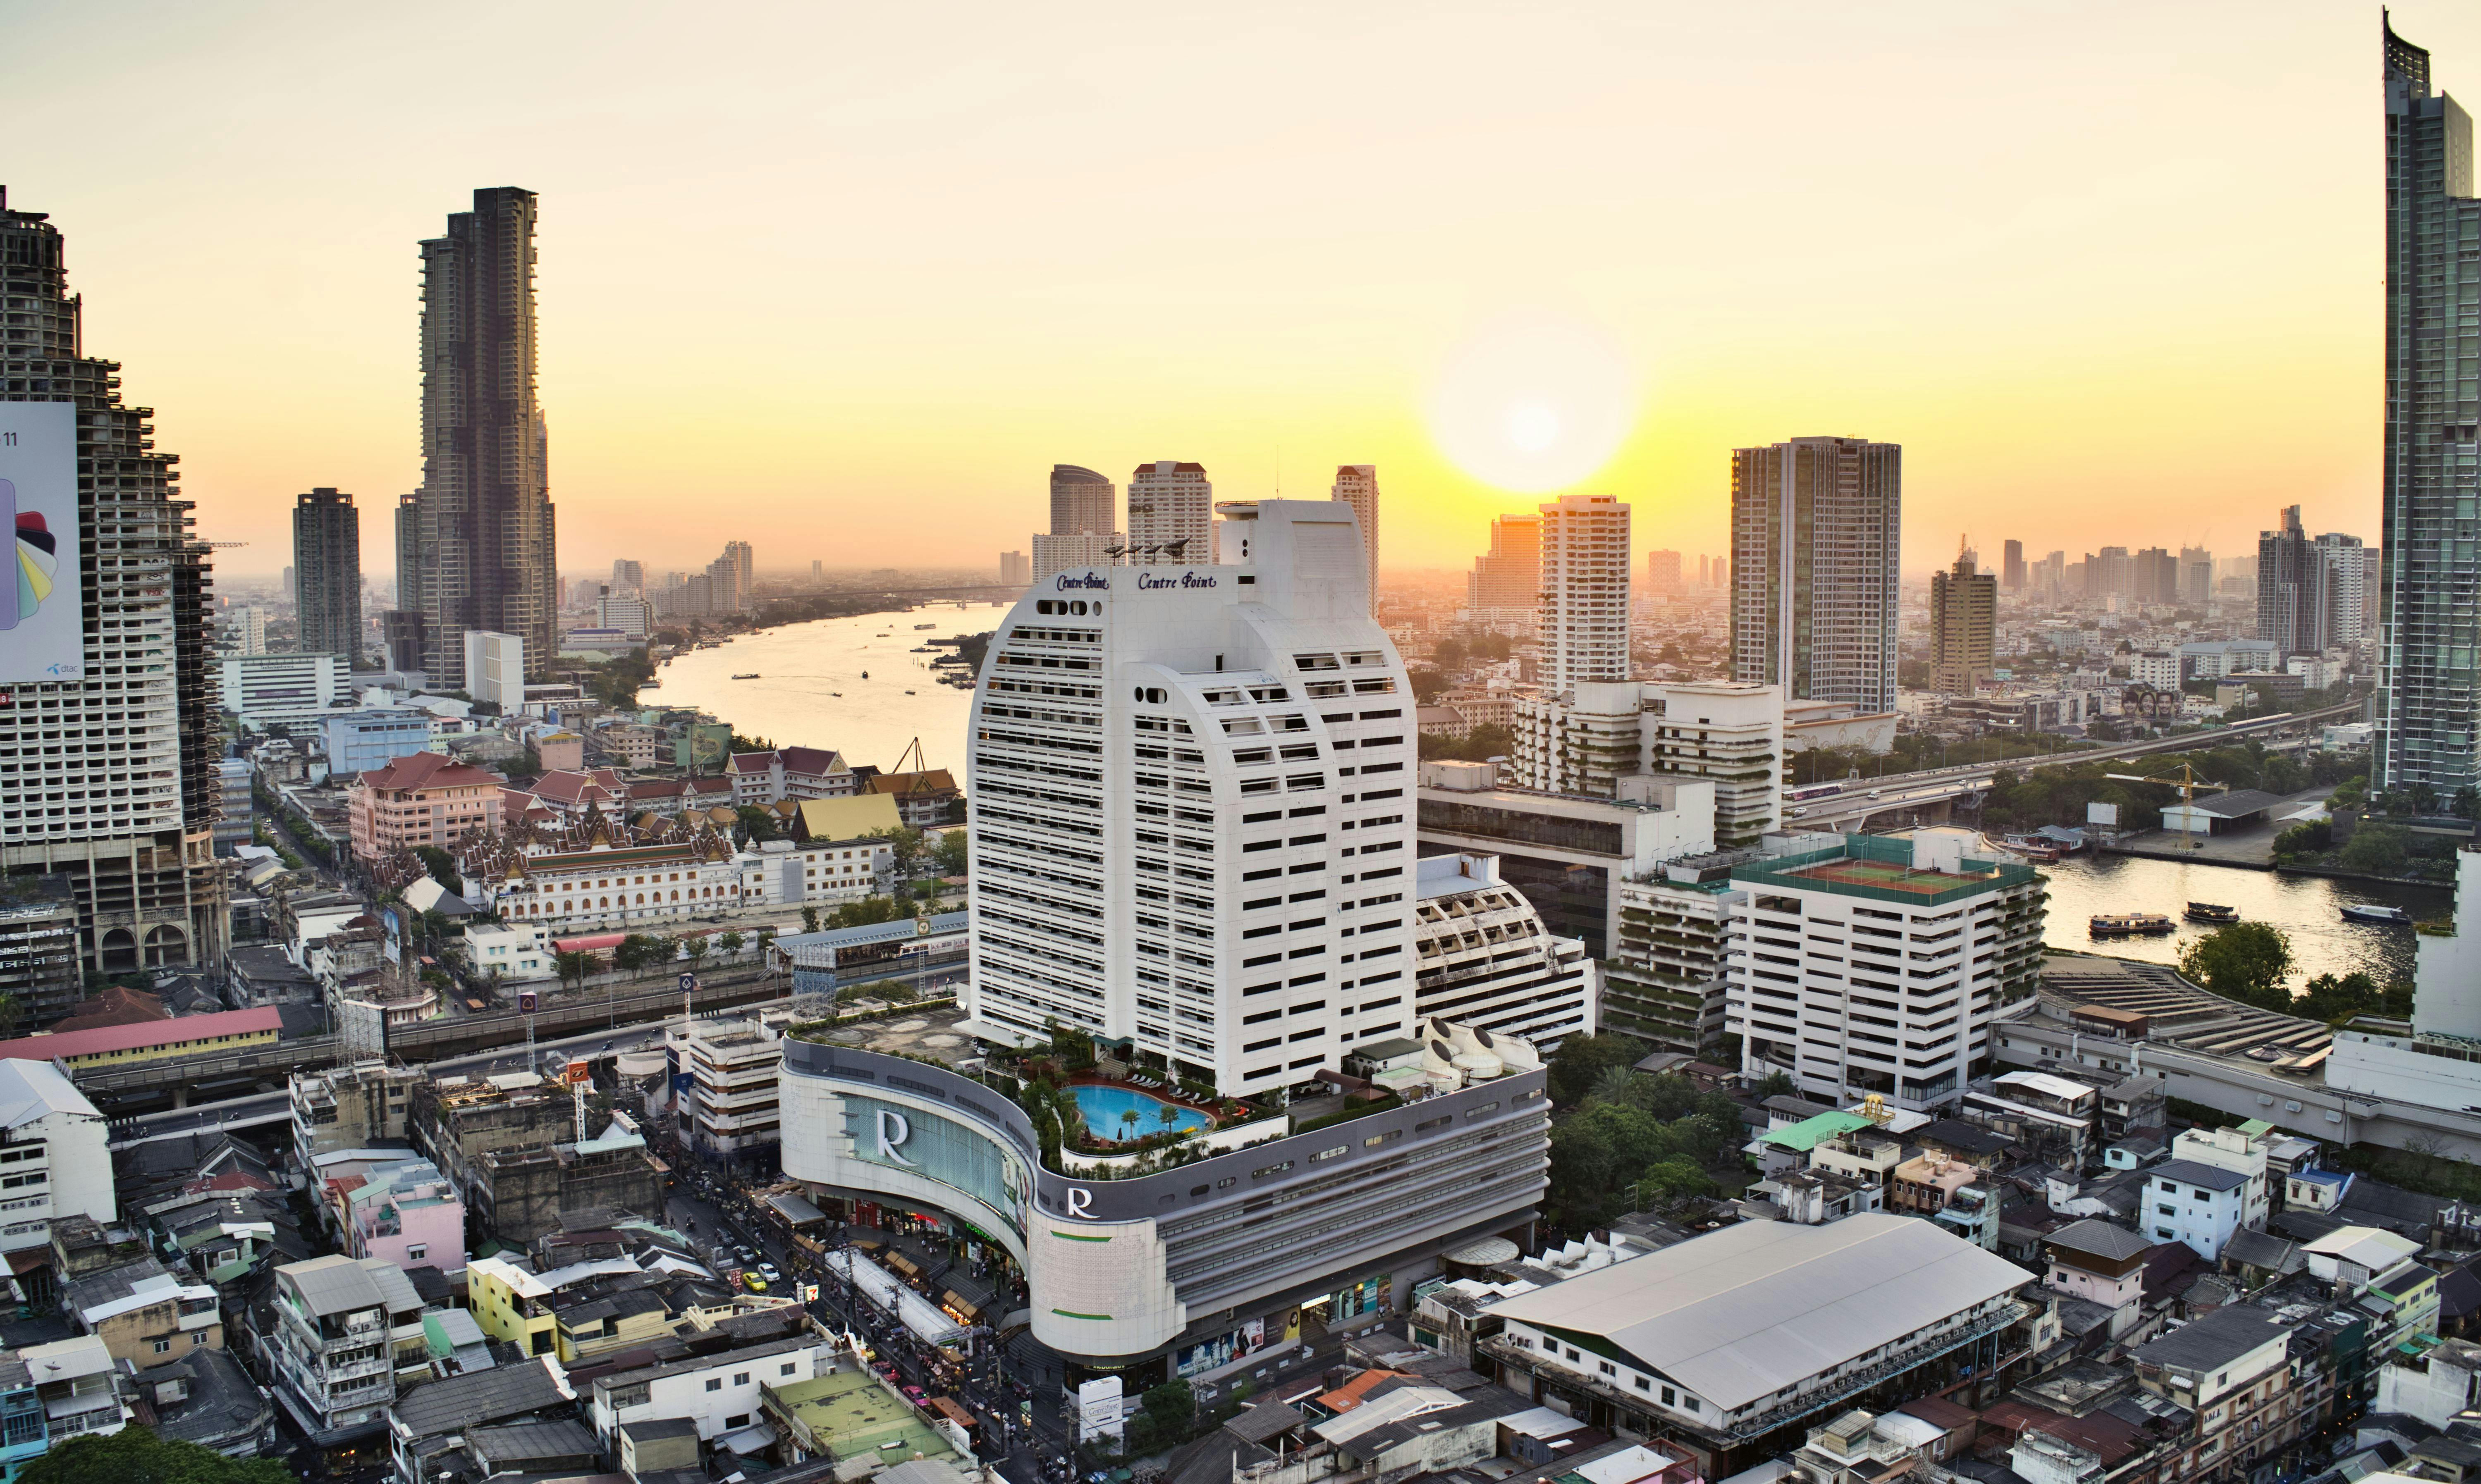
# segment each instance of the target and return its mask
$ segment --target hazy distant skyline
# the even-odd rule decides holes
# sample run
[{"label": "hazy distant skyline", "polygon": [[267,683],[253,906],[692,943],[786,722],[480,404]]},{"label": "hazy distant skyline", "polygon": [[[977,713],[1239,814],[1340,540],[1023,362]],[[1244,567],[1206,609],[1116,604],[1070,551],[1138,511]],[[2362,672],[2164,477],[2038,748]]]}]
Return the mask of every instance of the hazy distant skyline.
[{"label": "hazy distant skyline", "polygon": [[[90,353],[113,358],[179,465],[203,535],[251,541],[218,563],[240,574],[285,564],[293,497],[319,484],[351,490],[364,509],[364,571],[393,571],[392,508],[419,481],[416,244],[485,185],[540,193],[541,386],[564,573],[628,557],[690,570],[744,537],[774,566],[989,565],[1045,522],[1050,466],[1198,459],[1222,497],[1324,495],[1340,462],[1379,466],[1389,567],[1458,567],[1486,547],[1489,518],[1565,491],[1631,502],[1636,550],[1724,551],[1731,449],[1822,433],[1903,444],[1907,571],[1943,564],[1967,531],[1984,551],[2196,545],[2241,556],[2285,504],[2312,529],[2377,537],[2382,190],[2377,8],[2340,5],[1990,7],[1083,7],[1072,12],[431,6],[410,14],[301,7],[14,7],[21,132],[6,176],[13,206],[50,213],[66,235]],[[2481,99],[2481,13],[2431,1],[2392,12],[2450,94]],[[1531,444],[1585,435],[1618,451],[1580,478],[1560,444],[1534,461],[1572,482],[1518,494],[1528,461],[1475,448],[1476,429]],[[1555,417],[1486,374],[1528,363],[1502,335],[1528,325]]]}]

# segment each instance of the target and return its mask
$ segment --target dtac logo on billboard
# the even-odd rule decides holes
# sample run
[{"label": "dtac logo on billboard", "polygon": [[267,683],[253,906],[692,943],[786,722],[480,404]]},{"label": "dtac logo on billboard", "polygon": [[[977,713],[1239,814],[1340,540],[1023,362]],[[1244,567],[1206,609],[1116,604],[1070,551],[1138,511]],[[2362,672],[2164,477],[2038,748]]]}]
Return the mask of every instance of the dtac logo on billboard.
[{"label": "dtac logo on billboard", "polygon": [[1141,571],[1137,577],[1137,585],[1141,589],[1183,588],[1215,588],[1218,585],[1218,579],[1211,575],[1202,575],[1192,570],[1180,573],[1177,577],[1160,576]]},{"label": "dtac logo on billboard", "polygon": [[1055,576],[1055,590],[1065,591],[1077,589],[1109,589],[1110,584],[1108,577],[1092,570],[1077,574],[1061,573]]}]

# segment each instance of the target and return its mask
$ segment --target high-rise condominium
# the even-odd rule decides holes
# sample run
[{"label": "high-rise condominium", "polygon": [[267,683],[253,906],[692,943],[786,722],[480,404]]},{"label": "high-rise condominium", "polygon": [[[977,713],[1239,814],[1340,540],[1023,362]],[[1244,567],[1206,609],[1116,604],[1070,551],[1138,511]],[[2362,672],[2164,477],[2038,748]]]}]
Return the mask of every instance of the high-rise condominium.
[{"label": "high-rise condominium", "polygon": [[1122,545],[1115,506],[1115,487],[1106,476],[1083,466],[1055,464],[1050,477],[1050,523],[1047,531],[1033,534],[1031,581],[1041,582],[1059,572],[1112,564],[1119,560],[1111,552]]},{"label": "high-rise condominium", "polygon": [[1536,631],[1543,652],[1542,681],[1546,690],[1555,694],[1582,682],[1616,682],[1630,679],[1629,627],[1631,507],[1608,496],[1571,496],[1541,507],[1541,583]]},{"label": "high-rise condominium", "polygon": [[2320,654],[2329,642],[2330,610],[2328,559],[2304,532],[2298,505],[2283,508],[2280,529],[2261,533],[2259,543],[2258,573],[2258,638],[2275,642],[2279,658]]},{"label": "high-rise condominium", "polygon": [[1492,520],[1490,551],[1476,560],[1468,584],[1468,609],[1485,625],[1533,622],[1540,592],[1542,518],[1536,514],[1508,514]]},{"label": "high-rise condominium", "polygon": [[2001,586],[2008,592],[2021,593],[2026,586],[2027,570],[2023,542],[2015,538],[2004,541],[2002,552]]},{"label": "high-rise condominium", "polygon": [[1368,589],[1374,601],[1378,586],[1379,544],[1379,492],[1374,464],[1339,466],[1331,493],[1331,499],[1350,505],[1359,522],[1368,564]]},{"label": "high-rise condominium", "polygon": [[2481,489],[2481,406],[2469,390],[2481,377],[2481,289],[2458,266],[2481,236],[2481,201],[2473,197],[2470,118],[2448,95],[2432,92],[2429,55],[2383,31],[2387,172],[2386,415],[2382,499],[2381,732],[2373,755],[2373,786],[2427,784],[2444,795],[2481,779],[2481,546],[2472,539],[2472,512]]},{"label": "high-rise condominium", "polygon": [[[0,789],[0,870],[64,878],[77,909],[77,953],[86,970],[109,974],[155,965],[221,963],[225,933],[224,879],[211,852],[220,809],[218,676],[207,648],[211,580],[206,548],[190,536],[192,502],[179,497],[174,455],[155,449],[148,411],[122,404],[118,364],[84,354],[81,299],[66,287],[65,237],[43,213],[11,210],[0,190],[0,290],[9,298],[11,330],[0,344],[0,403],[45,404],[9,409],[30,431],[14,450],[48,442],[59,448],[58,482],[24,465],[10,464],[17,540],[10,631],[0,660],[26,660],[42,608],[71,615],[78,651],[52,679],[39,673],[7,674],[10,704],[0,707],[0,754],[14,759]],[[69,1007],[39,999],[24,1006],[20,1029],[48,1025]],[[39,508],[47,495],[73,514],[46,521]]]},{"label": "high-rise condominium", "polygon": [[641,561],[630,560],[614,560],[611,586],[614,595],[644,596],[643,567]]},{"label": "high-rise condominium", "polygon": [[1131,561],[1136,564],[1169,562],[1212,562],[1213,490],[1203,464],[1166,459],[1136,466],[1128,488],[1128,540]]},{"label": "high-rise condominium", "polygon": [[2194,606],[2203,606],[2211,598],[2213,560],[2210,551],[2201,548],[2182,547],[2179,559],[2179,602]]},{"label": "high-rise condominium", "polygon": [[1872,713],[1895,709],[1901,490],[1901,447],[1855,438],[1808,437],[1769,446],[1734,452],[1731,625],[1734,678],[1783,686],[1790,699],[1840,700]]},{"label": "high-rise condominium", "polygon": [[708,568],[711,581],[711,611],[718,613],[740,612],[752,606],[754,590],[754,547],[746,541],[726,542],[722,553]]},{"label": "high-rise condominium", "polygon": [[[420,244],[424,269],[421,321],[423,478],[414,528],[425,668],[435,675],[459,673],[469,628],[518,635],[537,668],[558,653],[555,631],[559,605],[554,508],[548,497],[546,433],[536,396],[535,195],[518,188],[491,188],[475,192],[472,211],[449,216],[446,235]],[[400,607],[414,607],[411,593],[400,593]]]},{"label": "high-rise condominium", "polygon": [[1005,551],[999,554],[1000,583],[1004,586],[1026,586],[1032,581],[1030,560],[1026,553],[1018,551]]},{"label": "high-rise condominium", "polygon": [[1971,556],[1960,556],[1949,571],[1933,574],[1931,597],[1932,676],[1934,690],[1945,694],[1970,695],[1994,677],[1994,636],[1998,580],[1991,575],[1977,572]]},{"label": "high-rise condominium", "polygon": [[2166,549],[2158,547],[2140,550],[2131,560],[2131,593],[2140,603],[2161,605],[2176,603],[2180,595],[2180,569],[2178,560]]},{"label": "high-rise condominium", "polygon": [[1678,551],[1654,551],[1647,555],[1647,587],[1650,592],[1668,594],[1680,591],[1682,586],[1682,557]]},{"label": "high-rise condominium", "polygon": [[1370,612],[1357,539],[1330,501],[1225,504],[1224,562],[1101,568],[1074,589],[1029,593],[1001,625],[973,709],[971,768],[974,972],[964,994],[976,1021],[1036,1037],[1050,1019],[1120,1039],[1225,1092],[1259,1092],[1294,1084],[1357,1042],[1405,1034],[1414,1009],[1414,705],[1402,664]]},{"label": "high-rise condominium", "polygon": [[297,497],[294,518],[294,541],[299,587],[299,631],[300,651],[331,653],[343,657],[349,667],[359,659],[363,642],[358,515],[351,495],[329,487],[318,487]]},{"label": "high-rise condominium", "polygon": [[2326,567],[2325,580],[2327,619],[2326,641],[2331,645],[2359,644],[2366,638],[2372,594],[2368,583],[2371,554],[2359,537],[2337,533],[2326,533],[2315,537],[2316,552]]}]

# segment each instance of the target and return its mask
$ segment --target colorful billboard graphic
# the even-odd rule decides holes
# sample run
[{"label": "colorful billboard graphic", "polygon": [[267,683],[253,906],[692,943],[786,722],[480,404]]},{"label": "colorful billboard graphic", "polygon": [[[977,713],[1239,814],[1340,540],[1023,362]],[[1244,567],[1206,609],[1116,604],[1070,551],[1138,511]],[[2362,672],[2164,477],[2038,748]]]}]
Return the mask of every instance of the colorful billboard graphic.
[{"label": "colorful billboard graphic", "polygon": [[0,684],[74,681],[84,679],[82,576],[76,475],[75,408],[66,403],[0,403],[0,529],[11,531],[13,543],[9,571],[0,578]]}]

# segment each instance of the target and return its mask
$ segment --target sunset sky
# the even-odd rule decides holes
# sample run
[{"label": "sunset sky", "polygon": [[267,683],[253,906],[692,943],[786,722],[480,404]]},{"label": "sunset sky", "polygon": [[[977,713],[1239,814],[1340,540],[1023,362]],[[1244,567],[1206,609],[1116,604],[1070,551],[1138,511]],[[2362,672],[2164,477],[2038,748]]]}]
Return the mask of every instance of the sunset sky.
[{"label": "sunset sky", "polygon": [[[292,495],[333,484],[360,497],[366,573],[393,575],[389,508],[417,483],[416,246],[483,185],[540,192],[541,378],[563,572],[701,567],[731,538],[754,542],[760,566],[994,564],[1042,521],[1049,465],[1086,463],[1121,482],[1141,458],[1201,459],[1223,498],[1321,493],[1339,461],[1379,465],[1386,566],[1463,567],[1541,478],[1632,502],[1638,549],[1722,550],[1731,447],[1808,433],[1859,434],[1906,446],[1906,566],[1926,571],[1969,530],[1981,549],[2204,544],[2234,556],[2288,503],[2315,529],[2377,536],[2382,184],[2377,7],[2341,4],[1282,4],[1224,6],[37,5],[13,4],[10,200],[65,230],[91,353],[119,360],[212,538],[249,540],[222,569],[271,573],[289,560]],[[2481,103],[2481,8],[2417,0],[2392,13],[2448,90]],[[1614,455],[1576,447],[1598,404]],[[1530,460],[1505,450],[1508,415],[1524,439],[1557,443]]]}]

